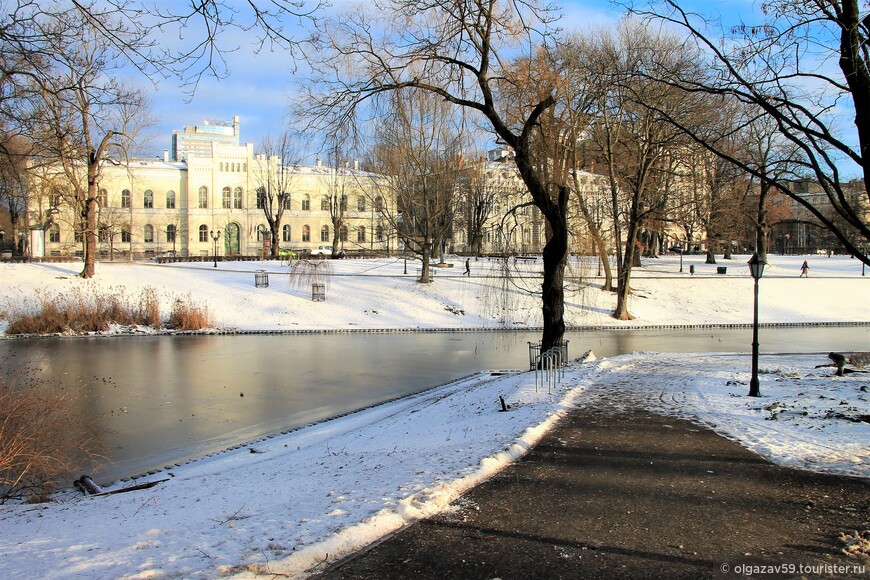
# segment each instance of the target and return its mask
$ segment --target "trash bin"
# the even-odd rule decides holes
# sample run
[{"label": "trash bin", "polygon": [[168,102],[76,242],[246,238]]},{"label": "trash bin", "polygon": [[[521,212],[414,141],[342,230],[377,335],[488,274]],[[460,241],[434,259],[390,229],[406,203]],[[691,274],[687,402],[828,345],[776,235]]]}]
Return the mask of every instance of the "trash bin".
[{"label": "trash bin", "polygon": [[312,284],[312,301],[325,301],[325,284]]},{"label": "trash bin", "polygon": [[268,273],[262,270],[258,270],[255,274],[255,286],[258,288],[268,287],[269,285]]},{"label": "trash bin", "polygon": [[690,265],[689,267],[689,271],[691,275],[694,275],[695,270],[695,266],[694,265]]},{"label": "trash bin", "polygon": [[717,274],[722,275],[726,274],[727,270],[727,267],[717,267]]}]

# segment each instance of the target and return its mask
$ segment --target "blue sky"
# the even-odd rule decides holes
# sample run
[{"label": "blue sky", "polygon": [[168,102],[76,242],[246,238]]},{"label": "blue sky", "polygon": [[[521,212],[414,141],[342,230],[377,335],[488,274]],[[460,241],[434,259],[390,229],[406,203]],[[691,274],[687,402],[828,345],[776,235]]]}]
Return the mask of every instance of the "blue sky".
[{"label": "blue sky", "polygon": [[[235,114],[241,117],[241,143],[252,142],[257,149],[264,136],[279,133],[286,123],[288,106],[294,101],[295,80],[286,54],[279,51],[271,52],[266,49],[255,55],[251,39],[240,35],[225,41],[226,46],[239,46],[239,50],[227,55],[229,74],[225,79],[203,78],[192,98],[172,80],[162,81],[156,88],[149,84],[142,86],[150,96],[152,112],[156,120],[150,143],[143,147],[145,154],[159,156],[170,146],[172,130],[188,125],[200,124],[206,119],[231,120]],[[568,30],[583,30],[591,27],[606,26],[618,21],[623,9],[614,6],[607,0],[567,0],[562,2],[564,9],[562,27]],[[722,12],[729,16],[752,12],[756,5],[750,0],[686,0],[684,6],[706,12]],[[333,5],[342,2],[333,0]]]}]

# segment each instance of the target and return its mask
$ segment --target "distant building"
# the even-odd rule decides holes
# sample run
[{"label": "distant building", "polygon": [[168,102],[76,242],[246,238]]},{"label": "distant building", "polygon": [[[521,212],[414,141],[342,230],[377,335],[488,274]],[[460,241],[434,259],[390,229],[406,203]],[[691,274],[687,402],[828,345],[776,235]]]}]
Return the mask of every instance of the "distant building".
[{"label": "distant building", "polygon": [[[333,225],[326,200],[330,195],[341,195],[344,218],[339,237],[344,251],[382,251],[390,249],[392,237],[388,221],[382,215],[391,203],[378,175],[358,170],[357,164],[345,164],[338,169],[322,165],[319,161],[313,166],[293,166],[290,170],[289,191],[278,240],[271,241],[260,192],[267,175],[277,169],[277,159],[255,154],[253,144],[238,145],[238,116],[231,125],[212,122],[173,133],[173,153],[166,152],[163,159],[133,159],[125,163],[106,162],[99,187],[99,257],[147,257],[171,252],[179,256],[211,256],[215,249],[214,236],[220,233],[216,254],[223,256],[259,256],[273,243],[302,253],[333,242]],[[82,226],[59,169],[31,175],[28,207],[29,224],[44,234],[44,256],[82,255]]]},{"label": "distant building", "polygon": [[240,141],[240,117],[235,115],[231,123],[221,121],[207,120],[201,125],[186,126],[183,130],[173,130],[171,149],[168,161],[186,161],[189,155],[201,158],[211,158],[217,155],[219,148],[226,145],[239,147]]}]

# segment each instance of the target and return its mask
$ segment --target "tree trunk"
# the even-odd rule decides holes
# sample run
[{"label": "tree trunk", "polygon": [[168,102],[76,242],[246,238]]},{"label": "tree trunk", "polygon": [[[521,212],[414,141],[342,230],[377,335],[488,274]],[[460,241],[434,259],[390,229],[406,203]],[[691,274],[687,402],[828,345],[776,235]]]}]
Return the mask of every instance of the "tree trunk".
[{"label": "tree trunk", "polygon": [[430,262],[432,251],[432,243],[423,243],[422,256],[421,275],[418,281],[421,283],[431,283],[430,272]]},{"label": "tree trunk", "polygon": [[559,190],[558,211],[560,215],[548,217],[548,223],[551,235],[542,252],[544,270],[543,271],[542,296],[543,331],[541,353],[555,346],[561,347],[565,331],[564,314],[564,272],[566,264],[569,234],[567,224],[567,205],[569,189],[562,185]]},{"label": "tree trunk", "polygon": [[82,221],[85,228],[83,239],[84,244],[83,253],[84,267],[79,277],[89,279],[95,276],[95,258],[97,247],[97,205],[95,197],[91,196],[86,202],[85,207],[85,214]]},{"label": "tree trunk", "polygon": [[715,253],[714,255],[714,250],[711,243],[711,245],[707,247],[706,254],[706,258],[705,263],[708,264],[716,264]]},{"label": "tree trunk", "polygon": [[623,266],[618,273],[617,302],[613,317],[619,320],[631,320],[634,318],[630,313],[628,309],[628,299],[630,292],[630,281],[632,268],[638,252],[636,240],[639,227],[636,219],[630,219],[626,236],[626,241]]}]

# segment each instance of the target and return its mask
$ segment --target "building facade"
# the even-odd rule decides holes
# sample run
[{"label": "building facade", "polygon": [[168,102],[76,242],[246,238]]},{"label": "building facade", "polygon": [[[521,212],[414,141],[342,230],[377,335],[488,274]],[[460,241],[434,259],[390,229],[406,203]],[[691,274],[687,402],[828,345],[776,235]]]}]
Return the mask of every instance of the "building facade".
[{"label": "building facade", "polygon": [[[388,251],[394,239],[382,215],[391,201],[380,177],[346,164],[338,168],[323,166],[319,161],[313,166],[294,166],[288,170],[287,189],[278,239],[273,241],[263,208],[263,183],[268,171],[277,171],[277,159],[254,154],[253,144],[237,145],[231,141],[237,137],[238,119],[227,139],[195,140],[196,132],[186,128],[184,138],[174,134],[172,153],[165,151],[163,159],[135,159],[125,163],[105,163],[99,187],[99,258],[142,258],[164,254],[180,256],[256,256],[265,254],[272,243],[302,254],[333,242],[333,220],[328,200],[336,195],[341,197],[342,223],[340,237],[342,251]],[[29,224],[44,236],[43,256],[81,255],[81,224],[59,176],[44,172],[32,178],[29,200]],[[31,244],[31,256],[40,258],[37,241]]]}]

